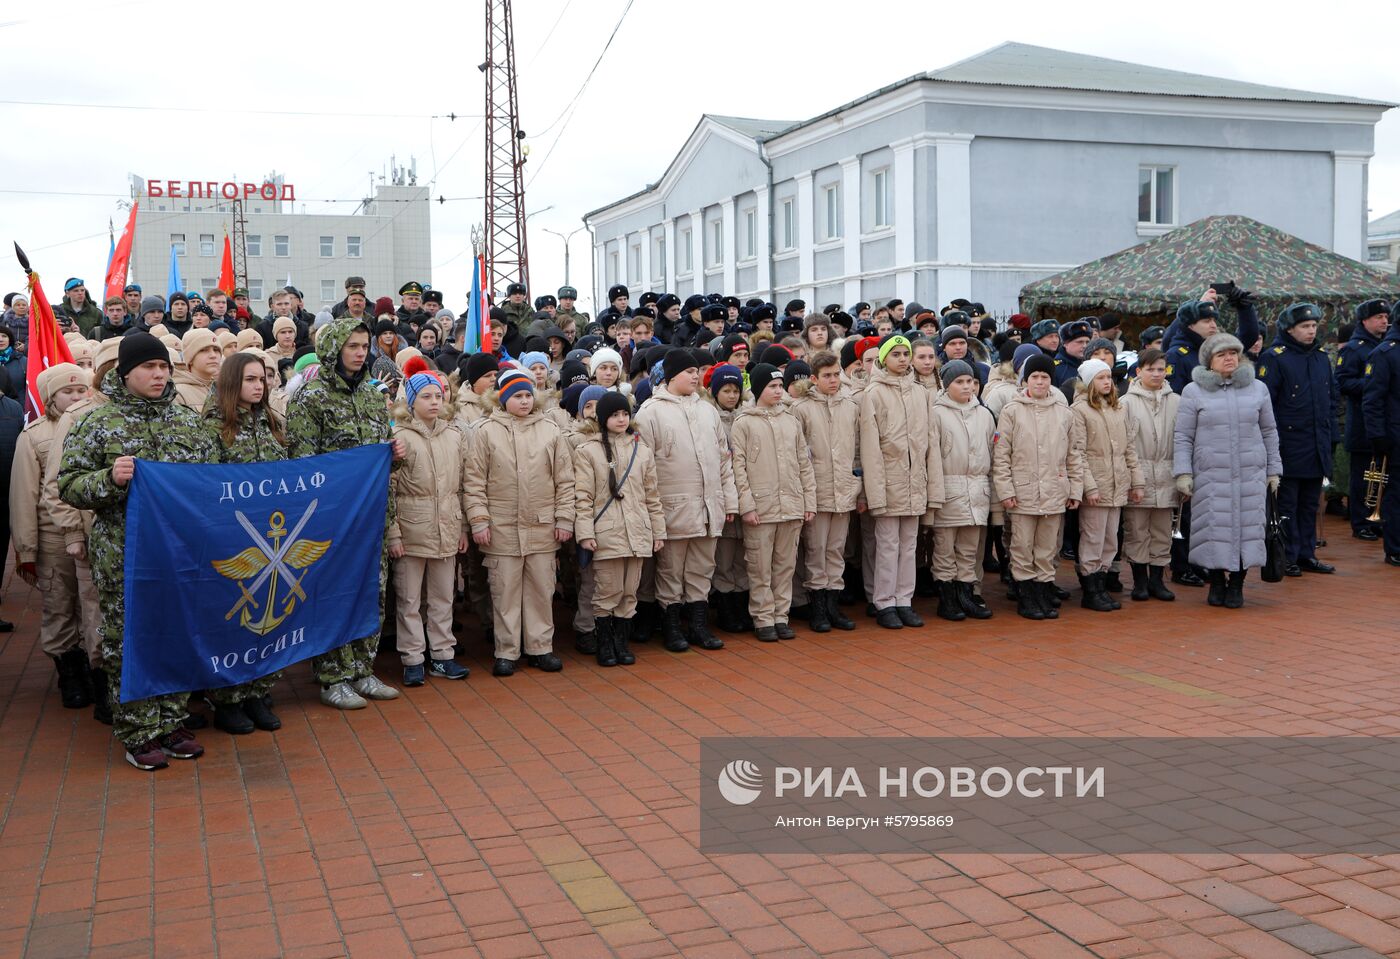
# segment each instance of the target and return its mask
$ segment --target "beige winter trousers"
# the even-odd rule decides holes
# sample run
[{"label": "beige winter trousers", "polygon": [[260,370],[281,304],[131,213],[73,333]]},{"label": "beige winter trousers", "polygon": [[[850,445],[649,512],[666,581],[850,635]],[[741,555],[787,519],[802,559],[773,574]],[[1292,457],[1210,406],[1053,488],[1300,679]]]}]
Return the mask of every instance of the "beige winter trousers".
[{"label": "beige winter trousers", "polygon": [[1032,581],[1053,582],[1055,574],[1055,558],[1061,547],[1062,527],[1065,514],[1031,515],[1010,512],[1010,555],[1013,579],[1021,582]]},{"label": "beige winter trousers", "polygon": [[495,657],[514,661],[520,659],[522,647],[526,655],[543,655],[553,651],[553,627],[552,600],[556,577],[554,551],[517,556],[484,555],[483,562],[489,576],[495,636]]},{"label": "beige winter trousers", "polygon": [[[431,646],[431,658],[438,660],[453,659],[455,640],[452,633],[452,607],[456,565],[456,557],[436,558],[405,556],[393,561],[393,572],[396,597],[397,646],[403,666],[423,664],[426,649]],[[427,612],[426,624],[423,615],[424,606]]]},{"label": "beige winter trousers", "polygon": [[981,553],[979,549],[984,527],[972,526],[957,527],[936,527],[934,531],[933,574],[935,579],[941,582],[955,582],[976,583],[980,578],[977,567]]},{"label": "beige winter trousers", "polygon": [[1078,551],[1078,567],[1085,576],[1107,570],[1117,551],[1117,538],[1121,507],[1092,506],[1081,504],[1079,510],[1080,533]]},{"label": "beige winter trousers", "polygon": [[849,514],[840,513],[826,513],[818,512],[804,528],[802,538],[806,570],[804,585],[810,590],[839,590],[843,588],[844,554],[850,526]]},{"label": "beige winter trousers", "polygon": [[1131,563],[1145,564],[1151,566],[1164,566],[1170,563],[1172,518],[1173,510],[1169,508],[1130,508],[1123,509],[1124,540],[1123,552],[1126,559]]},{"label": "beige winter trousers", "polygon": [[614,617],[628,620],[635,614],[638,600],[638,588],[644,559],[640,557],[621,557],[611,559],[593,560],[584,572],[592,571],[592,611],[595,617]]},{"label": "beige winter trousers", "polygon": [[707,601],[715,569],[715,559],[718,537],[697,537],[685,539],[667,539],[656,559],[655,598],[662,606]]},{"label": "beige winter trousers", "polygon": [[787,622],[791,606],[793,579],[802,524],[800,520],[744,526],[744,544],[750,591],[749,612],[757,627],[772,626],[779,622]]},{"label": "beige winter trousers", "polygon": [[[879,609],[911,606],[915,584],[915,557],[920,520],[920,516],[881,516],[874,519],[874,582],[872,603]],[[871,579],[867,571],[867,583]]]}]

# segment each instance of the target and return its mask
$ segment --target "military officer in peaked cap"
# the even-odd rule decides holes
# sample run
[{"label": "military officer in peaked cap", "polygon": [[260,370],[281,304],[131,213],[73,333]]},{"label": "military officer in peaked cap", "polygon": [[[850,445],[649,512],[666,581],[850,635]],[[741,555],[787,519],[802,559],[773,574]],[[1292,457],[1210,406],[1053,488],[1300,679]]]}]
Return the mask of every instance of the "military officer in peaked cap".
[{"label": "military officer in peaked cap", "polygon": [[402,324],[421,324],[431,317],[422,309],[422,301],[424,289],[421,283],[414,281],[405,282],[400,288],[398,292],[402,302],[396,312],[397,319]]}]

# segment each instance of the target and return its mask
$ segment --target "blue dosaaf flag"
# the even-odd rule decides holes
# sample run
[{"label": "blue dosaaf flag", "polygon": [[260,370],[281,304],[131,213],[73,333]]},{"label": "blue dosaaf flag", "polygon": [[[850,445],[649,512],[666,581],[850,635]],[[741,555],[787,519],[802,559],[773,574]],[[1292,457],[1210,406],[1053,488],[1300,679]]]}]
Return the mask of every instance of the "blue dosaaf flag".
[{"label": "blue dosaaf flag", "polygon": [[186,465],[139,461],[128,496],[125,553],[125,629],[121,689],[124,702],[175,692],[216,688],[250,681],[379,630],[379,581],[392,446],[380,444],[300,459],[258,464]]}]

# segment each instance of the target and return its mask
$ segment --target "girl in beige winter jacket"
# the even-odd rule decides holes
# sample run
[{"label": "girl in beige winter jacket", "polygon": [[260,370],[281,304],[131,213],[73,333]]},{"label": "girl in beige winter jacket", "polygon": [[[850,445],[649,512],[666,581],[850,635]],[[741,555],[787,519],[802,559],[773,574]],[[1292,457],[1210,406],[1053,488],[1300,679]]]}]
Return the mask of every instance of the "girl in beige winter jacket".
[{"label": "girl in beige winter jacket", "polygon": [[811,520],[816,508],[816,487],[806,439],[800,420],[789,411],[780,371],[770,364],[757,364],[749,375],[756,405],[741,410],[734,422],[732,441],[735,483],[744,531],[744,548],[750,586],[749,612],[755,624],[755,635],[761,642],[796,638],[788,622],[801,525]]},{"label": "girl in beige winter jacket", "polygon": [[1164,571],[1170,560],[1173,514],[1179,503],[1173,473],[1174,429],[1180,396],[1166,385],[1166,357],[1160,349],[1147,349],[1139,356],[1136,377],[1121,400],[1128,419],[1128,435],[1144,478],[1144,496],[1140,503],[1128,505],[1123,514],[1124,539],[1123,552],[1133,569],[1134,586],[1131,595],[1134,600],[1156,599],[1169,601],[1175,598],[1163,581]]},{"label": "girl in beige winter jacket", "polygon": [[817,632],[854,629],[854,623],[843,614],[837,600],[844,585],[844,556],[854,510],[865,510],[859,473],[859,404],[844,391],[840,362],[835,353],[821,351],[811,357],[812,378],[797,385],[798,396],[791,409],[802,424],[810,453],[816,487],[816,515],[803,529],[804,586],[808,590],[811,628]]},{"label": "girl in beige winter jacket", "polygon": [[[736,519],[726,521],[716,546],[716,558],[713,585],[716,597],[717,625],[726,632],[739,633],[752,631],[754,624],[748,613],[750,585],[747,572],[741,523]],[[728,442],[732,451],[732,428],[743,400],[743,374],[738,366],[722,364],[713,368],[705,397],[713,400]]]},{"label": "girl in beige winter jacket", "polygon": [[1064,510],[1078,507],[1082,494],[1082,468],[1079,453],[1071,440],[1072,416],[1062,394],[1052,388],[1053,361],[1041,352],[1026,359],[1021,371],[1024,387],[1002,410],[993,455],[993,491],[1010,517],[1012,574],[1019,605],[1018,614],[1030,619],[1055,618],[1059,615],[1051,600],[1055,569],[1054,560],[1060,548]]},{"label": "girl in beige winter jacket", "polygon": [[97,649],[95,594],[91,607],[80,601],[78,572],[74,556],[67,551],[63,533],[55,524],[53,515],[42,502],[44,470],[55,441],[60,416],[89,393],[89,374],[72,363],[60,363],[41,372],[37,378],[38,395],[44,406],[44,417],[32,420],[20,434],[15,447],[9,492],[9,527],[15,554],[15,570],[28,585],[41,591],[40,650],[54,661],[62,704],[68,708],[83,708],[92,701],[88,670],[90,659]]},{"label": "girl in beige winter jacket", "polygon": [[571,540],[575,516],[572,452],[558,427],[535,411],[532,378],[521,370],[507,370],[498,377],[496,398],[500,406],[472,430],[466,477],[466,508],[473,540],[481,547],[489,579],[494,625],[495,658],[493,676],[512,676],[522,648],[531,666],[550,672],[562,669],[562,662],[553,652],[552,598],[556,578],[554,556],[558,545]]},{"label": "girl in beige winter jacket", "polygon": [[877,367],[861,397],[860,444],[865,499],[874,521],[873,601],[879,626],[894,629],[923,624],[912,608],[915,573],[915,552],[920,519],[928,509],[942,506],[943,482],[938,445],[929,416],[928,392],[912,377],[910,340],[894,334],[878,348]]},{"label": "girl in beige winter jacket", "polygon": [[1143,495],[1143,480],[1133,445],[1129,440],[1127,416],[1120,403],[1110,366],[1100,359],[1088,359],[1078,368],[1081,388],[1072,407],[1075,446],[1083,462],[1083,502],[1079,511],[1080,531],[1078,553],[1084,608],[1109,612],[1121,607],[1108,592],[1104,580],[1117,549],[1118,531],[1123,506],[1140,503]]},{"label": "girl in beige winter jacket", "polygon": [[[451,411],[445,408],[445,391],[439,378],[427,372],[414,372],[404,380],[402,401],[395,411],[393,437],[402,441],[407,455],[390,479],[396,511],[387,533],[387,547],[392,560],[397,606],[397,640],[406,686],[423,686],[426,675],[447,679],[465,679],[468,670],[453,660],[455,641],[451,629],[456,557],[467,550],[468,538],[465,523],[465,440],[462,432],[450,426]],[[431,662],[425,666],[425,631]],[[428,618],[425,624],[422,613],[425,592]]]},{"label": "girl in beige winter jacket", "polygon": [[176,391],[176,401],[202,416],[224,358],[215,334],[206,328],[196,328],[188,331],[180,342],[180,348],[183,359],[183,368],[176,368],[172,376]]},{"label": "girl in beige winter jacket", "polygon": [[949,360],[941,372],[946,389],[936,399],[932,414],[939,445],[944,486],[941,506],[934,512],[935,544],[933,573],[940,592],[938,615],[955,622],[970,616],[980,619],[990,618],[990,610],[974,600],[973,592],[978,576],[981,535],[989,517],[991,498],[991,457],[996,424],[990,413],[977,401],[977,378],[971,366],[962,360]]},{"label": "girl in beige winter jacket", "polygon": [[631,665],[636,659],[629,648],[643,562],[663,546],[665,527],[653,454],[632,429],[629,402],[624,394],[609,391],[597,402],[594,421],[582,429],[583,442],[574,450],[576,532],[580,548],[592,552],[587,568],[593,571],[592,601],[597,661],[600,666]]}]

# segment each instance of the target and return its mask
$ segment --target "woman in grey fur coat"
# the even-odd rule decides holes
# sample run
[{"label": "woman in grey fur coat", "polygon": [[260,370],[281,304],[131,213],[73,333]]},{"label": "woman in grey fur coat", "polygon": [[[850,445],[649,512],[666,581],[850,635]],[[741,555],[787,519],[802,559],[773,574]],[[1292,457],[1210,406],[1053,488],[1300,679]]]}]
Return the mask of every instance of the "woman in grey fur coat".
[{"label": "woman in grey fur coat", "polygon": [[1200,365],[1191,372],[1193,381],[1183,391],[1175,425],[1173,471],[1180,494],[1192,499],[1189,561],[1209,569],[1209,604],[1236,609],[1243,605],[1242,589],[1247,570],[1265,564],[1266,489],[1277,490],[1282,468],[1276,424],[1267,387],[1257,381],[1239,340],[1224,332],[1206,338],[1200,349]]}]

